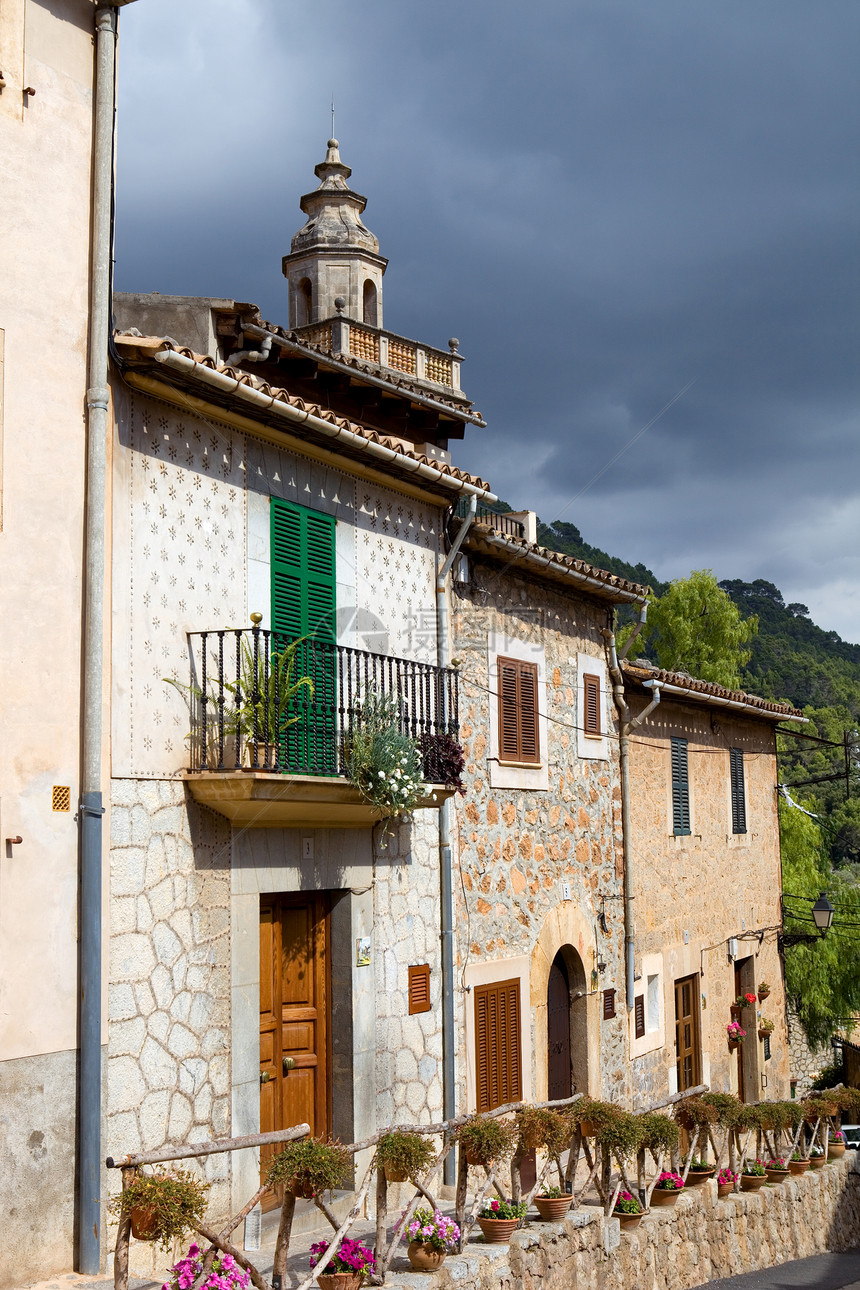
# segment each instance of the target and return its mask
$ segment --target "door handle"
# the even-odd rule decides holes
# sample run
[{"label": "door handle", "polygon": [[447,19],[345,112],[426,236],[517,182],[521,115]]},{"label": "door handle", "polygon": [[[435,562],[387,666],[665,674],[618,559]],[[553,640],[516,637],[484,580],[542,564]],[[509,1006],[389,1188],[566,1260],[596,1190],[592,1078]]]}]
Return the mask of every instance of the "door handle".
[{"label": "door handle", "polygon": [[291,1057],[285,1055],[282,1059],[282,1070],[285,1075],[291,1070],[295,1068],[295,1060]]},{"label": "door handle", "polygon": [[260,1071],[260,1083],[264,1084],[270,1081],[272,1077],[269,1071]]}]

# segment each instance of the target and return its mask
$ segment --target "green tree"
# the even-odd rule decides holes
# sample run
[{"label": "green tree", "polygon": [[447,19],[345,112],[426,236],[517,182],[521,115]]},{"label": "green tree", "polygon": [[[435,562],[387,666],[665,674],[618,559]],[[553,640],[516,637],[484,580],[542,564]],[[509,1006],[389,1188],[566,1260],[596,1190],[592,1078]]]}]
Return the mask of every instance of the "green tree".
[{"label": "green tree", "polygon": [[757,631],[758,619],[754,617],[744,619],[736,605],[719,585],[711,570],[692,571],[688,578],[673,581],[666,592],[654,600],[649,610],[647,648],[653,652],[660,667],[670,671],[684,670],[698,678],[733,689],[741,687],[741,670],[751,657],[751,650],[745,647]]},{"label": "green tree", "polygon": [[818,822],[781,800],[779,810],[786,934],[816,935],[810,908],[821,891],[826,891],[836,911],[829,934],[810,943],[785,946],[786,992],[813,1047],[827,1042],[834,1032],[850,1029],[850,1018],[860,1014],[860,973],[856,970],[860,955],[860,891],[849,872],[833,872]]}]

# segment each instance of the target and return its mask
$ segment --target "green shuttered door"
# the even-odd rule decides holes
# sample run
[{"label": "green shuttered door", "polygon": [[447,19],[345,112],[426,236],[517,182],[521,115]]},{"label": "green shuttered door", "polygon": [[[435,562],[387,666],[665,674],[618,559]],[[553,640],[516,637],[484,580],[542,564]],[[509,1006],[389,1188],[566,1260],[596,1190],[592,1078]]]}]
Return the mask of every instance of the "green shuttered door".
[{"label": "green shuttered door", "polygon": [[301,718],[286,729],[284,763],[287,770],[304,774],[337,774],[336,717],[335,520],[331,517],[272,497],[271,502],[271,598],[273,631],[291,639],[306,638],[297,652],[294,678],[310,676],[315,686],[312,699],[305,688],[301,693],[293,714]]}]

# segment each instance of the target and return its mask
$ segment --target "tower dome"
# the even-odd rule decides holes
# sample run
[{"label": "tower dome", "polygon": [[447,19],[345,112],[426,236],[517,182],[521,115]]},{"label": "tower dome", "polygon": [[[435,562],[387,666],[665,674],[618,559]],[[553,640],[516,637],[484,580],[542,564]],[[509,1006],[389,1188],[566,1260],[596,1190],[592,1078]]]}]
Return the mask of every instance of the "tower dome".
[{"label": "tower dome", "polygon": [[328,142],[325,159],[314,168],[320,182],[317,188],[301,198],[300,205],[308,221],[291,239],[291,252],[283,257],[282,268],[289,285],[290,326],[299,327],[335,316],[340,312],[334,300],[343,297],[342,312],[352,319],[377,327],[382,327],[382,279],[388,260],[379,254],[378,238],[361,222],[367,199],[349,188],[350,167],[341,162],[338,141],[332,138]]}]

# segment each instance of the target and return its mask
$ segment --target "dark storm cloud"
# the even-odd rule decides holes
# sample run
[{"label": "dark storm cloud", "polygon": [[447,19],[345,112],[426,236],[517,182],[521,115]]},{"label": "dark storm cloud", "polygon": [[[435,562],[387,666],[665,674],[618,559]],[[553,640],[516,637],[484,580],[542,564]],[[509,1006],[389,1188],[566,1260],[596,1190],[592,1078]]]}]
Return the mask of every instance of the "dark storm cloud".
[{"label": "dark storm cloud", "polygon": [[285,289],[278,269],[329,129],[328,102],[334,92],[342,152],[369,201],[366,218],[391,260],[385,287],[386,324],[438,344],[457,334],[467,358],[463,383],[491,424],[458,448],[458,463],[488,476],[502,496],[551,518],[680,389],[695,377],[693,388],[565,514],[593,543],[673,577],[706,564],[723,576],[767,576],[848,637],[860,638],[857,412],[857,61],[860,10],[854,1],[727,3],[520,3],[321,0],[311,10],[278,0],[140,1],[123,13],[118,236],[118,286],[250,298],[272,319],[285,320]]}]

